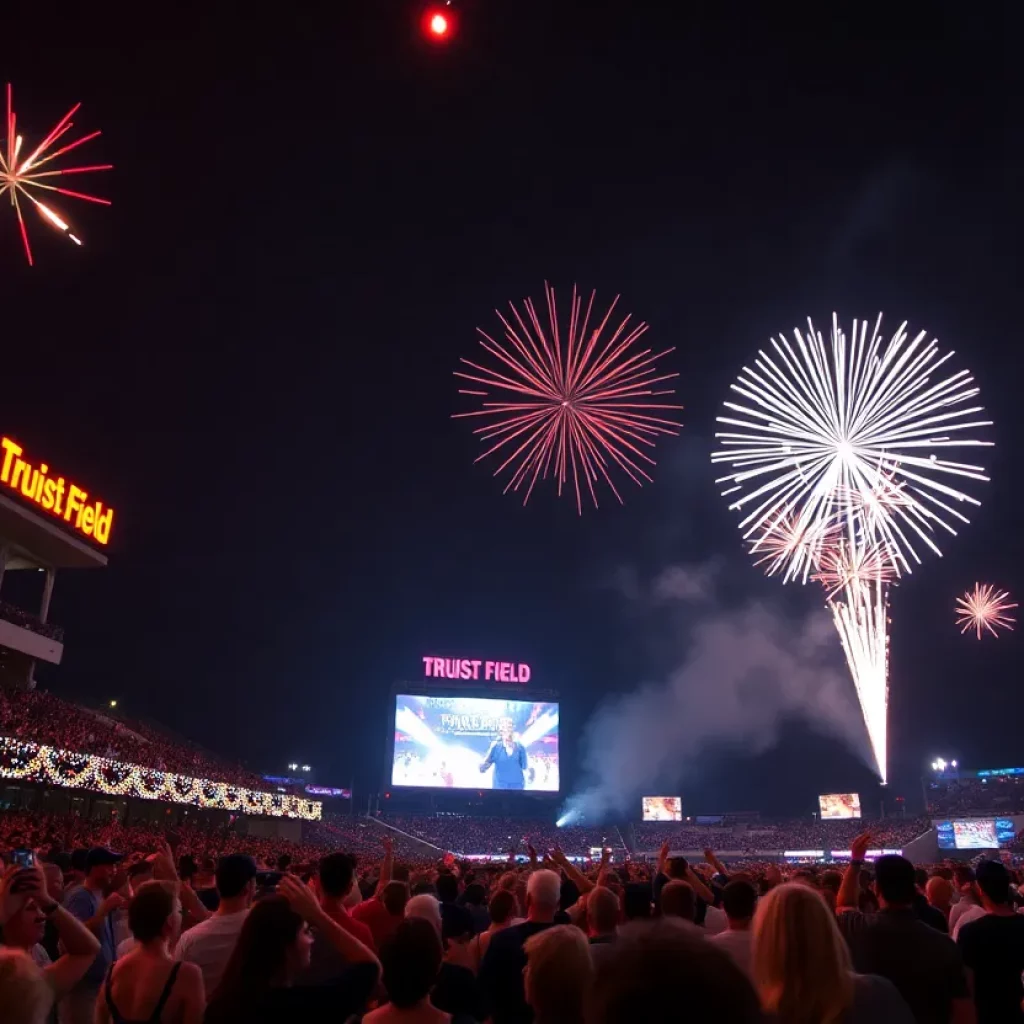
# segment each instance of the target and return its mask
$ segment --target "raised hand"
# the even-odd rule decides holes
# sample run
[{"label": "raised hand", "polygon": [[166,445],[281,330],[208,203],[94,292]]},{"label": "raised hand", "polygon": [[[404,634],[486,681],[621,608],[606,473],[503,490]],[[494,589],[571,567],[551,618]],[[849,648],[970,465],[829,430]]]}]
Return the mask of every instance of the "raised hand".
[{"label": "raised hand", "polygon": [[20,868],[16,865],[11,865],[4,872],[0,880],[0,926],[21,909],[30,898],[38,898],[47,902],[45,881],[40,868]]},{"label": "raised hand", "polygon": [[311,890],[300,880],[290,875],[285,875],[279,881],[277,891],[287,899],[293,910],[310,923],[316,920],[321,914],[321,910]]},{"label": "raised hand", "polygon": [[869,848],[872,837],[870,832],[864,832],[856,837],[851,844],[851,859],[856,860],[863,861]]},{"label": "raised hand", "polygon": [[153,860],[153,871],[154,879],[165,881],[178,881],[178,874],[175,866],[173,853],[169,844],[165,842],[159,849]]},{"label": "raised hand", "polygon": [[98,908],[99,912],[102,916],[106,916],[124,907],[128,901],[119,892],[114,892],[103,899]]}]

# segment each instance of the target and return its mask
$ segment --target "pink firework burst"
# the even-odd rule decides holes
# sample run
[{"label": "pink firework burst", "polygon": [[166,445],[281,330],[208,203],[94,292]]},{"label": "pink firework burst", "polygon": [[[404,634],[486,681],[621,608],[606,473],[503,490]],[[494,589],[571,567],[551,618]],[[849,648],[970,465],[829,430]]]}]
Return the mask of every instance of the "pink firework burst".
[{"label": "pink firework burst", "polygon": [[756,556],[755,565],[767,564],[766,575],[772,576],[780,568],[786,566],[786,581],[801,575],[805,580],[811,568],[817,568],[826,545],[838,530],[838,526],[832,522],[816,519],[807,524],[796,523],[790,515],[784,514],[772,522],[764,525],[760,532],[748,541],[751,546],[751,554]]},{"label": "pink firework burst", "polygon": [[597,508],[597,484],[606,483],[621,504],[622,498],[611,475],[617,467],[638,485],[652,479],[644,467],[656,465],[650,453],[660,435],[677,435],[681,424],[663,414],[683,406],[657,401],[675,390],[665,385],[679,374],[659,372],[658,360],[674,348],[657,352],[636,345],[649,326],[643,322],[631,327],[629,314],[605,339],[605,331],[618,301],[617,297],[594,328],[590,326],[595,297],[593,291],[585,307],[574,286],[567,331],[560,332],[554,289],[546,284],[547,324],[543,324],[531,299],[524,300],[522,312],[510,302],[511,317],[498,313],[506,335],[501,342],[479,328],[480,344],[495,363],[489,367],[464,359],[460,360],[469,370],[456,371],[455,376],[484,388],[461,388],[459,393],[483,399],[479,410],[455,414],[455,418],[481,417],[487,422],[473,430],[488,446],[476,461],[495,455],[502,459],[493,475],[510,472],[505,491],[524,489],[524,506],[539,479],[555,478],[559,497],[571,483],[580,514],[585,493]]},{"label": "pink firework burst", "polygon": [[57,186],[51,180],[60,176],[108,170],[113,166],[108,164],[54,168],[52,162],[100,135],[97,130],[54,150],[55,144],[73,128],[72,118],[80,108],[80,103],[74,106],[26,157],[23,136],[16,132],[16,116],[12,107],[12,88],[8,83],[6,94],[6,145],[0,148],[0,195],[7,192],[15,212],[29,265],[34,265],[20,198],[31,203],[44,221],[63,232],[78,246],[82,241],[72,232],[68,223],[39,197],[53,193],[104,205],[111,205],[109,200]]},{"label": "pink firework burst", "polygon": [[842,541],[827,546],[822,553],[818,572],[810,576],[813,581],[822,583],[826,589],[829,601],[841,590],[865,586],[876,583],[889,583],[893,581],[897,573],[884,545],[880,543],[850,545]]},{"label": "pink firework burst", "polygon": [[961,634],[972,628],[976,629],[978,639],[982,639],[983,629],[998,637],[997,630],[1001,628],[1012,630],[1016,618],[1009,613],[1019,605],[1009,601],[1010,594],[1006,591],[997,591],[994,586],[976,583],[973,591],[969,590],[956,601],[957,615],[957,625],[962,625]]}]

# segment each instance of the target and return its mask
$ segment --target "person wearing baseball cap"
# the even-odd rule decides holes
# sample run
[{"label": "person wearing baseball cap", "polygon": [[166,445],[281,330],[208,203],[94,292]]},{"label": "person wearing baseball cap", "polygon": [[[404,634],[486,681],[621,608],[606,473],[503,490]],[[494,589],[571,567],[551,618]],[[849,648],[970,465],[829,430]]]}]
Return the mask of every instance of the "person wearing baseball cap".
[{"label": "person wearing baseball cap", "polygon": [[96,999],[110,965],[116,958],[116,946],[112,915],[124,905],[125,899],[115,891],[115,876],[123,855],[102,847],[88,849],[85,859],[85,878],[81,884],[72,888],[65,894],[64,903],[65,909],[84,924],[99,940],[100,948],[95,960],[83,978],[59,1004],[59,1017],[61,1024],[92,1024]]}]

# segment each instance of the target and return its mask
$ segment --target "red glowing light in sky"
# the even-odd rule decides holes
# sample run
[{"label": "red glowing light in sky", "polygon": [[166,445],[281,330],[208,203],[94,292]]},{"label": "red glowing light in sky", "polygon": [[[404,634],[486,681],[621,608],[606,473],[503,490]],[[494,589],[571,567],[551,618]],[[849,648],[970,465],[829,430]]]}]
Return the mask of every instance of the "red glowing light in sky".
[{"label": "red glowing light in sky", "polygon": [[453,10],[450,4],[433,4],[424,11],[420,22],[421,32],[429,42],[441,44],[448,44],[459,26]]},{"label": "red glowing light in sky", "polygon": [[76,104],[31,152],[17,130],[17,120],[12,105],[12,88],[8,83],[6,93],[6,134],[5,145],[0,151],[0,196],[7,193],[17,218],[29,266],[34,263],[19,198],[32,204],[41,218],[64,233],[77,245],[82,245],[81,241],[57,212],[38,197],[52,193],[110,206],[109,200],[61,187],[51,183],[51,179],[65,175],[93,172],[112,169],[110,164],[43,169],[45,165],[100,135],[99,131],[92,132],[55,150],[51,147],[73,128],[72,118],[79,109],[80,104]]},{"label": "red glowing light in sky", "polygon": [[635,345],[648,328],[644,322],[631,327],[628,314],[607,338],[602,338],[618,299],[604,314],[594,313],[594,292],[584,306],[574,287],[568,324],[558,322],[554,290],[545,284],[548,323],[543,325],[531,299],[524,300],[522,313],[511,303],[511,317],[499,314],[505,337],[500,341],[480,330],[481,345],[491,358],[489,366],[462,359],[469,372],[457,371],[456,376],[477,386],[459,389],[461,394],[480,398],[482,408],[455,417],[484,417],[487,421],[473,432],[490,445],[476,461],[498,452],[503,459],[493,475],[511,470],[505,491],[525,489],[525,505],[539,478],[555,477],[559,494],[571,483],[580,513],[584,492],[597,507],[596,485],[607,484],[620,503],[622,499],[610,473],[617,467],[639,485],[652,479],[644,467],[655,465],[650,453],[658,436],[678,434],[679,424],[662,413],[682,406],[658,402],[656,397],[675,393],[666,383],[679,375],[660,372],[656,362],[673,348],[658,352]]}]

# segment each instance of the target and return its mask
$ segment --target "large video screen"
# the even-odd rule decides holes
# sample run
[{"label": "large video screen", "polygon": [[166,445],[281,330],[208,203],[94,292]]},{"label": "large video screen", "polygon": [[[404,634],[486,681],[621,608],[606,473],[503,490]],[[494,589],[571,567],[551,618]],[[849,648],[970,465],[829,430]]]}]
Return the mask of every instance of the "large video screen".
[{"label": "large video screen", "polygon": [[642,797],[643,821],[650,821],[661,822],[682,820],[682,806],[680,797]]},{"label": "large video screen", "polygon": [[861,815],[861,810],[859,794],[855,793],[831,794],[819,795],[820,819],[825,820],[848,819],[859,819]]},{"label": "large video screen", "polygon": [[394,753],[392,769],[392,786],[401,787],[513,790],[559,792],[558,728],[560,711],[558,703],[456,696],[425,696],[400,694],[396,696]]},{"label": "large video screen", "polygon": [[1014,820],[1007,818],[998,819],[964,819],[938,822],[936,826],[939,849],[974,850],[995,849],[1015,838]]}]

